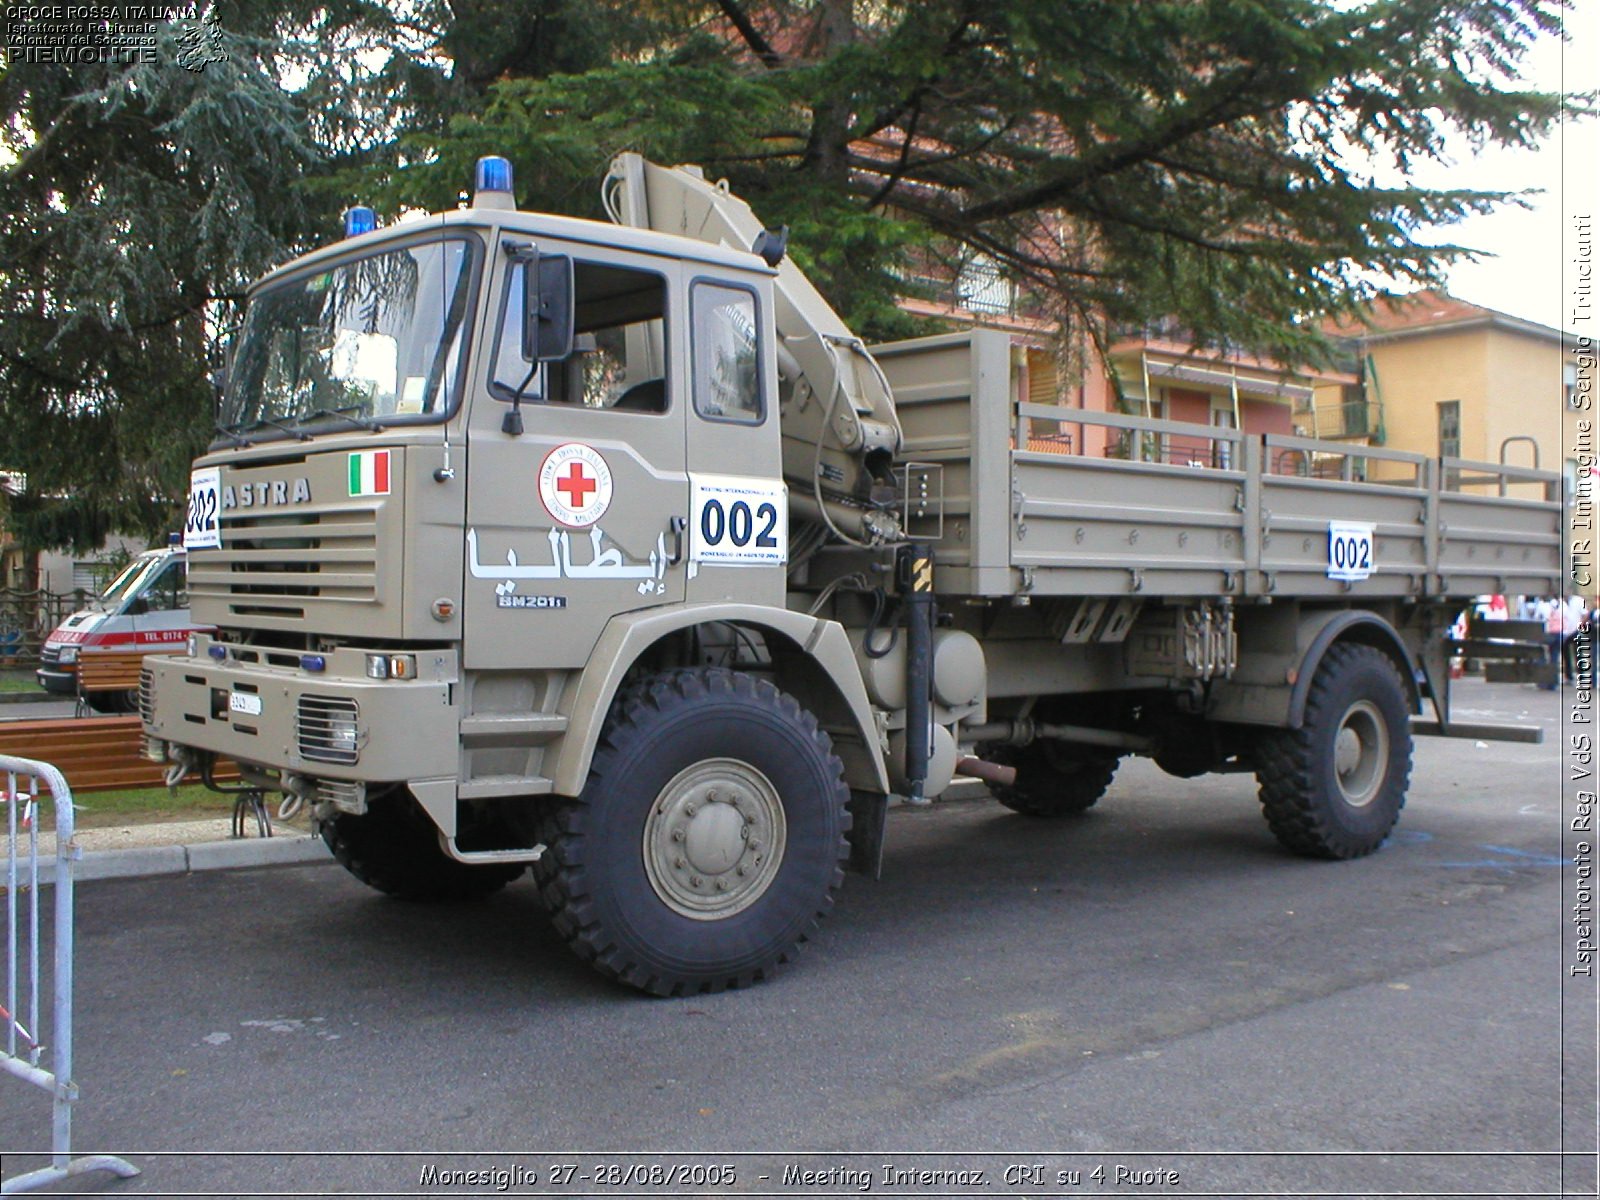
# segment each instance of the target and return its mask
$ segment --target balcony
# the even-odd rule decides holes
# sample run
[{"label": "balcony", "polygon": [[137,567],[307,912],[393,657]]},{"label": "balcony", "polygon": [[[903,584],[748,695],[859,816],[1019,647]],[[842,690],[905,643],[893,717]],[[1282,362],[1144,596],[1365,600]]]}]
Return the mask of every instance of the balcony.
[{"label": "balcony", "polygon": [[1382,413],[1380,405],[1368,399],[1361,385],[1346,385],[1341,390],[1341,398],[1337,401],[1313,405],[1303,411],[1303,415],[1297,423],[1304,428],[1308,436],[1324,439],[1337,440],[1371,439],[1374,445],[1382,445],[1383,435]]}]

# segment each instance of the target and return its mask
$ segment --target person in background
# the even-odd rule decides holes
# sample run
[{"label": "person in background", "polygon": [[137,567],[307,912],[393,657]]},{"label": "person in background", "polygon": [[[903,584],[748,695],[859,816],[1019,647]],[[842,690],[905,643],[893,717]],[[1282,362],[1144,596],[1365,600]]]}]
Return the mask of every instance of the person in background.
[{"label": "person in background", "polygon": [[1534,608],[1532,618],[1542,622],[1545,630],[1546,662],[1552,669],[1552,682],[1539,684],[1540,690],[1557,690],[1564,637],[1566,609],[1561,597],[1540,597]]}]

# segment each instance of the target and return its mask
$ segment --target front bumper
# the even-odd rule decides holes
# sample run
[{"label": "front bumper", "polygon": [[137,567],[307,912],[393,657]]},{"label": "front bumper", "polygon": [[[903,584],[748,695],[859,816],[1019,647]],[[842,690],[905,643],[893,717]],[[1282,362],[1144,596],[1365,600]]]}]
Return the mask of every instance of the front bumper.
[{"label": "front bumper", "polygon": [[40,667],[35,670],[36,681],[44,690],[53,694],[72,696],[76,694],[76,672],[60,668],[52,668]]},{"label": "front bumper", "polygon": [[166,743],[169,759],[175,746],[210,752],[246,765],[300,776],[372,783],[456,776],[459,764],[459,709],[456,704],[457,658],[453,651],[419,651],[417,680],[371,680],[364,676],[365,652],[345,648],[325,655],[326,671],[312,673],[293,664],[300,656],[231,646],[225,659],[210,657],[211,638],[198,637],[197,656],[150,656],[140,691],[140,712],[146,737]]}]

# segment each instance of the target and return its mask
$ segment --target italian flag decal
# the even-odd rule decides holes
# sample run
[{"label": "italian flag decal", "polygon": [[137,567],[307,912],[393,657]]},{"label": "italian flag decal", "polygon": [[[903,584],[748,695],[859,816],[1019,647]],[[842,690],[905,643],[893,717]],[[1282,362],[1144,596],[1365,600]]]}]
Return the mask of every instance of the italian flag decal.
[{"label": "italian flag decal", "polygon": [[353,497],[373,495],[387,495],[390,491],[390,450],[351,452],[348,458],[349,495]]}]

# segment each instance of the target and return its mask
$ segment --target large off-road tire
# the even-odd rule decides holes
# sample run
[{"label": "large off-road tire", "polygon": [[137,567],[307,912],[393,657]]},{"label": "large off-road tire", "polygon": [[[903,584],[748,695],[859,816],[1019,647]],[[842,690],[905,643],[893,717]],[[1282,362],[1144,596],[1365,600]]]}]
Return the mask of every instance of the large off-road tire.
[{"label": "large off-road tire", "polygon": [[449,857],[440,846],[436,827],[404,787],[369,798],[367,812],[362,815],[341,814],[321,825],[321,835],[338,862],[360,881],[385,894],[411,901],[447,901],[476,899],[498,891],[523,874],[523,864],[467,865]]},{"label": "large off-road tire", "polygon": [[985,756],[988,760],[1015,767],[1018,776],[1014,785],[992,785],[991,792],[1002,805],[1024,815],[1041,818],[1056,818],[1083,813],[1095,805],[1108,789],[1118,765],[1117,757],[1078,752],[1058,743],[1040,739],[1021,747],[1004,745],[993,747]]},{"label": "large off-road tire", "polygon": [[1347,859],[1369,854],[1381,845],[1398,819],[1408,784],[1412,743],[1405,687],[1391,659],[1374,647],[1344,643],[1329,648],[1313,676],[1301,728],[1268,733],[1255,751],[1260,801],[1272,832],[1287,849],[1312,857]]},{"label": "large off-road tire", "polygon": [[578,955],[607,977],[659,996],[743,986],[769,975],[814,932],[842,879],[850,817],[842,765],[814,718],[792,698],[754,676],[717,668],[663,672],[625,690],[609,713],[582,795],[551,810],[542,837],[547,850],[534,869],[555,928]]}]

